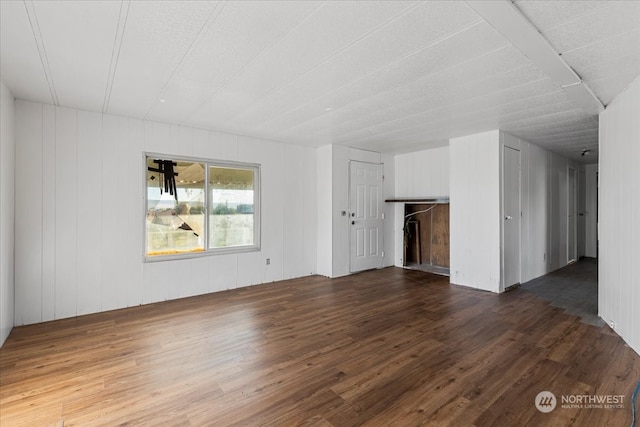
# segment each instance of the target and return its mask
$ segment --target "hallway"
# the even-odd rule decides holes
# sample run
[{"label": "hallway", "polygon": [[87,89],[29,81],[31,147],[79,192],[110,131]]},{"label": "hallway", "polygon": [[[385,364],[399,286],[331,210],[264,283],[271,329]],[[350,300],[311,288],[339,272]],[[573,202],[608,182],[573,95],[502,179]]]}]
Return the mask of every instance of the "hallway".
[{"label": "hallway", "polygon": [[598,261],[594,258],[584,258],[577,262],[523,284],[522,288],[549,302],[553,306],[564,309],[566,313],[581,317],[583,323],[602,327],[605,323],[598,315]]}]

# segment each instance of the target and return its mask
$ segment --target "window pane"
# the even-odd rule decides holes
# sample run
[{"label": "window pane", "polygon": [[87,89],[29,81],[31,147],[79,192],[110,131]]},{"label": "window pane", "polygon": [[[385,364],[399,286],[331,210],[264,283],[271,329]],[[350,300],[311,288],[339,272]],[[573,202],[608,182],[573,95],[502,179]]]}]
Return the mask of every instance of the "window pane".
[{"label": "window pane", "polygon": [[184,161],[174,161],[161,159],[147,158],[147,215],[146,219],[147,241],[147,256],[200,252],[204,250],[204,222],[205,168],[203,163]]},{"label": "window pane", "polygon": [[210,213],[209,220],[209,248],[217,248],[254,245],[255,220],[254,215],[254,176],[255,170],[251,168],[237,168],[213,166],[209,168]]}]

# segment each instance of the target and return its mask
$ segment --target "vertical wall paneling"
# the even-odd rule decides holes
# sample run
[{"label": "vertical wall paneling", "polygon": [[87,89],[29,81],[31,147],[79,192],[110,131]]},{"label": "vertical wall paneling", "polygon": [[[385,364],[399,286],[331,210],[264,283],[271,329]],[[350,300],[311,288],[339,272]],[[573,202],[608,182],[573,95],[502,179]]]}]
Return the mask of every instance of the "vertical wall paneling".
[{"label": "vertical wall paneling", "polygon": [[0,80],[0,347],[4,343],[13,328],[15,320],[14,304],[15,292],[14,248],[15,244],[14,222],[15,202],[15,153],[16,148],[15,121],[15,99],[4,83]]},{"label": "vertical wall paneling", "polygon": [[101,159],[102,143],[102,115],[97,113],[91,113],[81,111],[77,112],[77,160],[76,165],[77,187],[77,308],[77,315],[101,311],[101,301],[102,235],[101,224],[105,219],[103,215],[101,190],[102,186],[102,163]]},{"label": "vertical wall paneling", "polygon": [[126,288],[126,306],[133,306],[143,304],[143,293],[140,284],[143,280],[143,267],[141,263],[143,243],[142,220],[145,216],[143,187],[141,181],[143,174],[141,170],[141,163],[145,134],[143,121],[135,119],[120,118],[119,131],[119,162],[121,166],[119,173],[118,217],[120,229],[117,234],[120,238],[118,246],[120,273],[123,277],[123,283]]},{"label": "vertical wall paneling", "polygon": [[[153,123],[145,122],[145,147],[148,147],[146,151],[151,151],[163,154],[176,154],[172,142],[172,125],[161,123]],[[151,129],[147,129],[148,126]]]},{"label": "vertical wall paneling", "polygon": [[498,130],[450,140],[450,248],[451,252],[450,263],[451,283],[458,284],[495,292],[499,292],[500,280],[500,212],[499,133]]},{"label": "vertical wall paneling", "polygon": [[300,272],[302,276],[310,274],[316,274],[318,257],[317,230],[318,213],[317,206],[318,199],[317,188],[317,168],[316,149],[312,148],[305,148],[303,155],[303,178],[304,184],[302,202],[302,210],[299,206],[296,214],[304,216],[303,238],[305,242],[303,246],[304,254],[304,269]]},{"label": "vertical wall paneling", "polygon": [[[495,291],[496,276],[489,267],[497,262],[490,254],[500,250],[500,230],[491,232],[492,220],[501,218],[498,212],[486,214],[499,205],[495,198],[500,184],[490,182],[491,174],[498,170],[499,149],[494,150],[493,132],[454,139],[450,142],[451,209],[451,282]],[[521,282],[529,281],[567,264],[567,206],[568,200],[567,169],[569,165],[579,171],[576,164],[525,141],[500,131],[501,144],[521,150],[520,186],[521,190]],[[480,266],[474,261],[482,257],[484,265]]]},{"label": "vertical wall paneling", "polygon": [[330,277],[337,277],[350,274],[350,255],[349,184],[349,162],[353,160],[378,164],[382,163],[382,157],[379,153],[336,145],[329,145],[317,148],[317,213],[317,256],[317,265],[318,273]]},{"label": "vertical wall paneling", "polygon": [[405,203],[392,203],[394,216],[393,220],[394,224],[394,230],[395,230],[393,239],[394,257],[394,265],[398,267],[404,267],[404,227]]},{"label": "vertical wall paneling", "polygon": [[636,268],[640,253],[640,191],[638,185],[640,178],[638,163],[640,156],[640,123],[637,119],[640,115],[640,76],[623,92],[617,96],[600,115],[599,138],[599,200],[598,204],[599,218],[599,314],[640,355],[640,318],[638,306],[640,302],[640,288],[638,284]]},{"label": "vertical wall paneling", "polygon": [[[238,254],[238,285],[242,286],[274,281],[283,277],[283,255],[282,246],[284,227],[283,219],[284,205],[284,199],[283,144],[246,137],[238,137],[238,155],[244,161],[261,164],[261,227],[261,252],[254,252]],[[270,265],[266,264],[266,258],[270,258]]]},{"label": "vertical wall paneling", "polygon": [[449,146],[413,152],[415,153],[400,154],[395,156],[395,197],[400,198],[434,197],[449,196]]},{"label": "vertical wall paneling", "polygon": [[529,160],[528,164],[529,176],[528,204],[529,210],[525,214],[525,219],[528,219],[529,235],[529,245],[525,247],[522,256],[527,259],[528,273],[522,280],[525,282],[548,273],[548,258],[550,232],[549,206],[550,202],[549,191],[550,187],[549,178],[549,153],[545,150],[529,143],[528,148]]},{"label": "vertical wall paneling", "polygon": [[144,275],[145,289],[148,293],[143,294],[143,303],[149,303],[165,301],[170,299],[171,291],[171,265],[176,262],[154,262],[145,264]]},{"label": "vertical wall paneling", "polygon": [[[338,277],[350,274],[350,221],[348,217],[349,213],[349,163],[351,151],[348,147],[338,145],[334,145],[332,153],[332,208],[331,217],[333,218],[332,225],[332,268],[331,277]],[[341,215],[343,211],[348,213],[346,216]]]},{"label": "vertical wall paneling", "polygon": [[305,211],[303,203],[302,212],[294,207],[298,202],[304,200],[305,181],[304,166],[304,148],[291,145],[286,145],[284,149],[284,186],[283,190],[284,204],[283,253],[283,257],[285,261],[284,278],[298,277],[305,274],[305,259],[304,248],[307,243],[305,239]]},{"label": "vertical wall paneling", "polygon": [[[42,154],[43,158],[42,167],[42,236],[42,321],[49,321],[55,319],[55,294],[56,260],[57,256],[56,247],[56,218],[55,214],[56,208],[56,147],[55,132],[43,132],[42,139]],[[50,105],[42,105],[42,126],[43,130],[55,129],[56,123],[56,108]],[[93,224],[99,232],[100,220]],[[99,190],[94,189],[98,195]]]},{"label": "vertical wall paneling", "polygon": [[56,290],[55,307],[55,318],[71,317],[77,314],[77,236],[78,230],[77,165],[77,110],[58,108],[56,112],[56,177],[55,189],[56,199],[55,204],[56,232],[56,265],[55,286]]},{"label": "vertical wall paneling", "polygon": [[232,289],[236,288],[237,273],[238,265],[238,258],[236,254],[228,254],[226,255],[220,255],[207,258],[207,265],[208,269],[207,282],[207,292],[216,292],[228,289]]},{"label": "vertical wall paneling", "polygon": [[558,243],[555,245],[557,257],[554,270],[562,267],[567,264],[568,232],[568,193],[569,189],[568,180],[568,164],[566,159],[554,154],[552,156],[552,163],[555,170],[554,173],[558,177],[557,198],[557,211],[554,210],[555,214],[552,220],[557,222],[558,226],[557,237],[552,240]]},{"label": "vertical wall paneling", "polygon": [[[16,105],[16,213],[16,232],[25,237],[15,243],[16,256],[15,323],[19,325],[160,301],[278,280],[288,277],[299,277],[317,272],[317,150],[202,130],[18,101]],[[262,250],[258,252],[209,256],[199,258],[145,263],[143,258],[144,222],[144,151],[262,164]],[[298,235],[285,237],[285,220]],[[272,265],[265,265],[265,258],[270,258]]]},{"label": "vertical wall paneling", "polygon": [[317,150],[317,211],[317,248],[318,253],[317,264],[317,268],[318,274],[330,277],[332,273],[332,242],[331,238],[332,228],[332,155],[333,145],[320,146]]},{"label": "vertical wall paneling", "polygon": [[551,198],[549,215],[551,223],[551,227],[549,240],[550,244],[550,249],[549,272],[567,265],[567,242],[568,186],[567,159],[550,152],[550,192]]},{"label": "vertical wall paneling", "polygon": [[235,135],[216,132],[209,132],[209,154],[208,158],[223,160],[238,161],[240,160],[238,154],[238,137]]},{"label": "vertical wall paneling", "polygon": [[586,184],[585,193],[585,256],[596,258],[597,256],[597,219],[598,175],[598,164],[585,165],[585,178]]},{"label": "vertical wall paneling", "polygon": [[[189,286],[179,286],[178,291],[178,298],[204,294],[208,293],[209,283],[209,278],[208,263],[206,258],[196,258],[187,260],[186,267],[190,274]],[[178,279],[179,284],[184,284],[184,281]]]},{"label": "vertical wall paneling", "polygon": [[[385,255],[383,261],[383,267],[392,266],[395,264],[396,234],[402,235],[402,231],[397,229],[395,205],[399,203],[385,203],[384,208],[385,219],[384,220],[384,249]],[[395,157],[391,155],[383,155],[382,159],[384,175],[383,196],[384,200],[395,198],[395,178],[396,174],[395,165]]]},{"label": "vertical wall paneling", "polygon": [[15,192],[15,254],[15,324],[42,322],[42,239],[41,227],[43,217],[42,206],[43,179],[42,172],[42,105],[20,101],[16,101]]},{"label": "vertical wall paneling", "polygon": [[211,158],[210,153],[209,132],[205,130],[201,129],[193,129],[192,142],[192,154],[194,157],[205,158]]},{"label": "vertical wall paneling", "polygon": [[521,283],[524,283],[532,278],[531,267],[532,260],[528,253],[531,251],[531,226],[532,224],[530,198],[531,200],[531,188],[530,181],[531,177],[530,164],[530,149],[531,145],[521,140],[520,148],[521,162],[521,246],[520,254],[521,274]]},{"label": "vertical wall paneling", "polygon": [[119,274],[119,252],[118,248],[119,222],[118,214],[119,208],[119,179],[121,166],[119,160],[119,118],[112,116],[102,115],[102,139],[101,154],[99,158],[101,163],[102,183],[100,194],[102,198],[102,221],[94,225],[102,232],[100,258],[102,262],[101,277],[100,281],[102,310],[110,310],[127,306],[119,297],[124,291],[124,285]]},{"label": "vertical wall paneling", "polygon": [[171,146],[172,152],[176,153],[176,154],[180,153],[187,156],[194,156],[193,147],[194,147],[193,140],[193,133],[194,129],[190,127],[181,126],[177,126],[173,125],[175,126],[171,126]]}]

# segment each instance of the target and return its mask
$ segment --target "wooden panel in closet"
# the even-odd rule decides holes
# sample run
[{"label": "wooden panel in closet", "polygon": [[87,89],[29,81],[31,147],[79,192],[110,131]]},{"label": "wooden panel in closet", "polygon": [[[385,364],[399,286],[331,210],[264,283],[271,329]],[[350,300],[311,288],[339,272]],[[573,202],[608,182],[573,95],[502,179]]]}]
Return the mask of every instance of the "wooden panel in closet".
[{"label": "wooden panel in closet", "polygon": [[449,204],[439,204],[431,212],[433,216],[432,227],[431,234],[432,232],[431,257],[432,265],[449,268]]}]

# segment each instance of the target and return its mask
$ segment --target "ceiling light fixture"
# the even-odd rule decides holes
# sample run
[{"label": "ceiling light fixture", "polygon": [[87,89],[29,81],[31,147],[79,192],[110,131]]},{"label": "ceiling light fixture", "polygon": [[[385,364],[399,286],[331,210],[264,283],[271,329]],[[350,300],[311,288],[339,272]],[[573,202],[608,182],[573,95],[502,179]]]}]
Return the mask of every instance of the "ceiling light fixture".
[{"label": "ceiling light fixture", "polygon": [[587,149],[584,149],[583,151],[582,149],[581,156],[584,157],[590,154],[591,150]]},{"label": "ceiling light fixture", "polygon": [[162,98],[158,101],[161,103],[165,103],[165,99],[163,98]]}]

